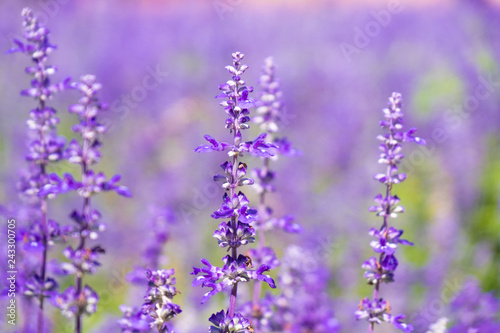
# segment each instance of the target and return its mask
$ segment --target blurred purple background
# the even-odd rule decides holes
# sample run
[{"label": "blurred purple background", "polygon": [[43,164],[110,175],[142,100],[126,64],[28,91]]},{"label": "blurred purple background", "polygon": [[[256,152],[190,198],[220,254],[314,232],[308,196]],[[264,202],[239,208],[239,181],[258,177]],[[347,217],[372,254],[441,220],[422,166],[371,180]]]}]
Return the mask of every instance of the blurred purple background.
[{"label": "blurred purple background", "polygon": [[[51,40],[59,46],[50,59],[59,69],[58,78],[94,73],[103,84],[102,99],[112,104],[104,119],[113,128],[105,135],[101,169],[109,174],[120,173],[135,197],[129,200],[106,194],[97,202],[109,226],[101,242],[108,249],[100,272],[88,280],[103,294],[98,314],[85,321],[97,332],[103,332],[113,316],[119,316],[118,304],[137,302],[138,291],[126,284],[125,276],[141,259],[142,246],[151,232],[148,222],[166,206],[177,212],[177,222],[169,226],[171,238],[165,249],[164,267],[175,268],[181,294],[177,299],[185,311],[174,321],[179,332],[205,332],[209,314],[225,305],[223,298],[198,307],[203,290],[191,287],[192,276],[187,275],[202,256],[218,261],[223,254],[210,236],[216,224],[208,215],[219,206],[220,194],[211,180],[222,158],[219,154],[198,155],[192,152],[208,132],[224,139],[224,113],[214,98],[227,76],[224,66],[230,62],[230,53],[238,50],[246,54],[246,82],[255,84],[265,57],[274,56],[287,110],[282,132],[302,151],[302,156],[278,161],[277,193],[271,196],[278,215],[292,213],[305,228],[302,235],[284,236],[280,234],[270,239],[281,257],[287,244],[298,244],[311,249],[316,265],[326,265],[332,273],[327,290],[334,301],[336,317],[343,325],[343,333],[364,330],[367,324],[354,322],[352,313],[361,298],[369,294],[360,265],[370,254],[368,229],[379,225],[379,220],[366,212],[374,195],[383,189],[371,178],[378,171],[376,134],[387,98],[394,90],[403,93],[406,125],[419,128],[419,135],[427,140],[427,147],[411,147],[406,151],[408,180],[395,188],[407,211],[397,220],[415,247],[402,249],[401,267],[395,283],[383,291],[396,313],[405,312],[421,333],[440,317],[451,315],[443,297],[447,290],[455,294],[469,275],[477,278],[484,291],[499,293],[500,285],[500,79],[498,63],[500,52],[500,8],[486,1],[358,1],[354,2],[318,1],[281,1],[271,4],[261,1],[97,1],[57,0],[27,1],[3,0],[0,4],[1,49],[9,50],[12,38],[21,34],[20,11],[30,5],[51,31]],[[33,102],[18,95],[30,83],[23,71],[28,62],[22,55],[4,55],[0,64],[1,79],[0,146],[0,203],[11,207],[18,201],[15,187],[25,165],[26,137],[25,120]],[[54,102],[62,120],[59,131],[70,139],[72,118],[65,109],[78,98],[76,91],[62,93]],[[68,207],[77,197],[55,201],[57,221],[67,223]],[[62,165],[55,172],[71,171],[72,166]],[[54,332],[69,331],[56,322]],[[249,165],[261,163],[257,159],[249,159]]]}]

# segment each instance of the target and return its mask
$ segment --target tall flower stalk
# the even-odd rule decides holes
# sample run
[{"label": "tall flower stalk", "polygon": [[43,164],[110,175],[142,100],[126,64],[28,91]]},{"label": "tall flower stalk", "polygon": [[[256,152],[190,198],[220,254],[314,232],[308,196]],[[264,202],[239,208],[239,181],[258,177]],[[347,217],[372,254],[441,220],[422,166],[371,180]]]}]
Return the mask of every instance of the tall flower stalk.
[{"label": "tall flower stalk", "polygon": [[83,285],[84,274],[93,274],[100,265],[98,260],[100,254],[104,253],[104,249],[98,245],[90,247],[88,241],[98,239],[98,233],[106,228],[100,221],[101,213],[92,207],[91,196],[104,191],[115,191],[122,196],[131,197],[130,193],[126,187],[116,185],[121,176],[116,175],[108,180],[103,173],[97,173],[91,168],[101,160],[100,148],[101,144],[99,137],[106,131],[106,126],[98,122],[97,116],[102,111],[107,109],[107,104],[99,102],[96,94],[102,87],[93,75],[86,75],[81,78],[81,82],[72,83],[72,87],[83,94],[78,103],[69,107],[70,113],[76,114],[80,122],[72,127],[73,131],[81,137],[81,141],[74,139],[70,142],[64,154],[70,163],[80,165],[81,173],[81,180],[75,180],[71,174],[66,173],[62,178],[54,174],[50,176],[51,184],[45,186],[41,193],[46,194],[58,194],[70,191],[76,191],[83,200],[82,209],[71,212],[70,217],[77,225],[73,230],[72,234],[78,239],[76,248],[69,246],[62,252],[69,261],[61,265],[62,270],[67,274],[75,274],[75,285],[69,287],[55,298],[55,302],[65,316],[75,319],[75,333],[82,333],[82,314],[90,315],[95,312],[99,296],[89,285]]},{"label": "tall flower stalk", "polygon": [[271,268],[267,265],[262,265],[255,270],[250,270],[252,263],[251,258],[238,252],[239,247],[255,241],[255,230],[251,225],[257,218],[257,211],[249,207],[249,201],[242,191],[238,191],[239,187],[253,184],[254,180],[246,177],[247,165],[240,159],[247,153],[265,158],[273,155],[268,150],[277,146],[265,142],[266,134],[261,134],[256,140],[244,142],[242,136],[242,131],[249,128],[249,108],[253,106],[253,102],[248,97],[254,88],[246,86],[241,76],[249,67],[240,63],[245,56],[239,52],[232,53],[233,64],[225,67],[233,77],[218,88],[223,92],[216,98],[225,98],[220,104],[228,116],[224,125],[232,136],[232,143],[220,142],[208,135],[204,138],[211,144],[197,147],[194,152],[226,151],[229,159],[220,165],[225,174],[214,175],[214,181],[222,181],[222,186],[225,191],[221,207],[211,215],[213,219],[227,219],[227,222],[222,222],[212,236],[217,239],[220,247],[227,248],[229,254],[222,259],[224,263],[223,267],[212,266],[207,259],[201,259],[206,268],[195,268],[191,274],[197,276],[193,282],[193,286],[201,285],[213,289],[204,295],[202,303],[217,293],[230,287],[230,299],[227,311],[223,310],[211,316],[209,320],[212,324],[209,331],[222,333],[237,332],[249,332],[253,330],[250,321],[237,311],[238,282],[247,282],[252,279],[266,282],[274,289],[275,284],[272,278],[264,273]]},{"label": "tall flower stalk", "polygon": [[364,276],[374,288],[372,299],[368,298],[362,299],[355,314],[357,319],[367,319],[369,323],[368,332],[372,333],[375,329],[375,325],[384,322],[392,323],[396,328],[406,332],[413,332],[413,326],[403,322],[405,315],[392,315],[389,302],[380,297],[380,291],[381,283],[389,283],[394,281],[394,273],[398,265],[398,261],[395,255],[398,244],[414,246],[412,242],[400,238],[404,232],[391,226],[389,222],[391,218],[396,218],[398,214],[404,212],[403,206],[399,205],[400,200],[398,196],[392,194],[393,185],[403,182],[406,178],[406,174],[398,172],[398,166],[405,156],[401,153],[403,142],[414,142],[420,144],[426,144],[423,139],[413,136],[417,129],[411,128],[408,132],[403,131],[403,114],[401,110],[402,99],[400,93],[393,93],[389,100],[388,107],[383,110],[385,119],[380,122],[380,127],[387,130],[386,134],[377,137],[382,143],[379,147],[381,152],[378,162],[386,165],[386,173],[375,174],[374,179],[385,185],[385,194],[378,194],[374,199],[377,204],[368,210],[383,218],[383,223],[380,229],[371,228],[370,233],[375,239],[370,244],[379,257],[372,257],[363,263],[362,268],[366,270]]},{"label": "tall flower stalk", "polygon": [[56,281],[47,275],[47,266],[49,246],[60,236],[59,224],[48,218],[48,194],[40,194],[43,187],[49,183],[48,169],[50,165],[63,159],[64,140],[56,135],[56,126],[60,120],[55,116],[56,110],[48,105],[49,100],[57,93],[65,89],[69,81],[69,78],[60,83],[52,84],[49,77],[56,73],[57,67],[48,64],[49,54],[57,47],[49,42],[49,30],[39,23],[37,18],[29,8],[23,8],[22,13],[25,43],[14,39],[15,46],[8,53],[19,52],[26,54],[34,64],[25,68],[25,72],[32,76],[31,87],[22,91],[21,95],[34,98],[37,104],[30,112],[27,123],[30,133],[29,153],[25,156],[29,164],[29,174],[20,181],[20,190],[26,202],[32,206],[36,216],[29,229],[23,233],[23,238],[26,244],[25,248],[41,252],[41,261],[39,271],[28,278],[22,287],[25,295],[34,297],[38,300],[39,308],[37,322],[37,332],[42,332],[44,327],[44,309],[45,299],[50,297],[57,287]]},{"label": "tall flower stalk", "polygon": [[[252,119],[267,134],[267,138],[278,146],[276,155],[262,157],[262,166],[254,170],[253,175],[256,181],[254,187],[257,191],[259,196],[258,213],[259,218],[252,224],[258,234],[257,247],[248,251],[249,256],[253,259],[253,263],[258,265],[265,264],[272,269],[276,268],[280,263],[271,247],[266,246],[266,233],[276,229],[282,229],[287,232],[294,233],[300,232],[300,226],[294,222],[294,217],[289,215],[279,218],[274,217],[272,208],[266,202],[267,195],[275,191],[274,182],[276,174],[271,168],[271,162],[277,159],[279,155],[286,156],[292,156],[298,154],[286,138],[276,137],[279,130],[279,124],[282,120],[284,108],[279,80],[276,78],[274,62],[272,56],[265,59],[261,75],[258,82],[260,86],[259,99],[257,103],[256,116]],[[259,329],[259,322],[263,315],[262,308],[260,304],[262,285],[262,281],[255,281],[253,290],[252,313],[254,326]]]}]

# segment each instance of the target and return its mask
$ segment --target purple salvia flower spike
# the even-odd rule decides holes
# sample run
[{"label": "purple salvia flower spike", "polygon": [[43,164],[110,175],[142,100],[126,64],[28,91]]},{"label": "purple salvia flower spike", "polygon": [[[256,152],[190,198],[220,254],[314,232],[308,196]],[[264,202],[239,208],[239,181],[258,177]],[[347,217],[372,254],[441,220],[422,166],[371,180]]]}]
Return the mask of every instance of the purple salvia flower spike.
[{"label": "purple salvia flower spike", "polygon": [[271,268],[266,265],[261,265],[255,270],[250,270],[252,263],[250,258],[238,253],[238,247],[255,241],[255,231],[251,224],[257,220],[257,211],[251,208],[248,200],[244,193],[237,188],[253,184],[254,180],[246,177],[247,165],[239,160],[247,153],[252,155],[269,157],[273,155],[272,149],[277,147],[273,144],[265,141],[266,133],[261,134],[253,141],[243,141],[242,131],[249,128],[249,108],[255,106],[249,95],[254,89],[246,85],[241,76],[249,67],[240,63],[244,56],[240,51],[232,54],[233,64],[225,67],[231,75],[231,79],[218,87],[223,92],[215,97],[225,99],[219,103],[224,109],[228,117],[225,122],[225,128],[229,130],[233,137],[232,143],[220,142],[208,135],[204,137],[210,144],[197,147],[194,152],[227,151],[229,160],[221,164],[224,174],[219,174],[214,177],[214,181],[222,181],[222,187],[225,191],[222,204],[211,216],[215,219],[224,219],[212,236],[217,239],[219,247],[226,248],[230,254],[223,258],[224,263],[223,267],[212,266],[206,259],[201,260],[206,268],[194,268],[191,274],[197,276],[192,284],[210,288],[212,289],[203,296],[202,303],[217,293],[227,288],[231,289],[229,309],[213,315],[210,319],[213,325],[209,328],[211,332],[249,332],[253,329],[249,321],[236,311],[236,303],[238,283],[247,282],[252,279],[267,282],[271,287],[276,288],[273,279],[264,273]]},{"label": "purple salvia flower spike", "polygon": [[31,134],[31,141],[26,159],[30,164],[30,173],[20,181],[19,188],[27,204],[31,204],[37,212],[37,218],[27,230],[22,231],[26,249],[39,249],[42,253],[42,259],[40,270],[27,279],[25,284],[22,288],[25,295],[36,298],[39,303],[39,310],[37,322],[37,332],[42,332],[44,328],[44,300],[51,297],[57,288],[57,282],[46,274],[49,245],[60,238],[61,233],[58,224],[54,221],[48,219],[48,200],[51,193],[46,193],[42,190],[50,181],[47,171],[48,166],[62,159],[65,140],[61,137],[57,137],[55,129],[60,120],[55,116],[56,110],[49,106],[47,102],[53,98],[55,94],[65,89],[69,83],[69,78],[60,83],[53,84],[49,78],[57,71],[56,67],[48,64],[49,54],[57,47],[49,42],[49,30],[39,23],[38,19],[30,8],[23,8],[22,13],[24,32],[24,41],[14,40],[15,45],[8,53],[19,52],[23,53],[29,57],[34,65],[26,67],[25,72],[32,76],[31,87],[22,91],[20,95],[34,98],[37,103],[36,107],[30,111],[29,118],[26,122]]},{"label": "purple salvia flower spike", "polygon": [[379,147],[381,151],[378,162],[386,165],[386,171],[375,175],[374,179],[382,183],[386,186],[385,196],[381,194],[376,195],[374,199],[376,205],[369,208],[370,211],[383,218],[383,225],[379,230],[372,228],[369,233],[375,238],[370,244],[373,249],[380,256],[371,258],[363,263],[361,267],[365,270],[364,276],[370,285],[374,286],[373,299],[365,298],[361,301],[355,314],[357,320],[366,319],[369,323],[368,332],[374,332],[375,325],[384,322],[391,323],[397,329],[407,332],[413,332],[413,326],[403,322],[404,315],[390,315],[390,306],[388,302],[379,296],[380,287],[382,282],[389,283],[394,281],[394,273],[399,264],[396,254],[398,245],[409,245],[413,247],[413,243],[401,238],[404,230],[399,230],[389,225],[389,218],[397,218],[398,214],[404,212],[404,208],[398,205],[400,201],[399,197],[391,193],[393,185],[403,182],[406,178],[406,174],[399,173],[398,166],[405,156],[401,152],[403,142],[413,142],[424,145],[426,140],[413,136],[417,129],[413,128],[406,132],[403,131],[403,114],[401,110],[401,94],[393,93],[389,100],[388,107],[383,110],[385,118],[380,124],[381,128],[386,129],[387,133],[376,138],[383,142]]},{"label": "purple salvia flower spike", "polygon": [[76,248],[68,246],[63,253],[69,261],[62,264],[60,268],[63,273],[75,275],[75,285],[69,287],[55,299],[55,305],[59,307],[64,315],[75,320],[75,333],[82,333],[82,315],[90,315],[96,311],[99,298],[98,294],[89,286],[83,286],[83,278],[85,274],[93,274],[100,265],[99,256],[106,251],[99,245],[90,247],[87,242],[97,239],[100,231],[105,230],[105,225],[100,222],[101,213],[91,207],[91,198],[96,194],[106,191],[114,191],[123,196],[130,197],[130,192],[126,187],[117,185],[121,177],[117,174],[109,179],[101,172],[96,172],[91,168],[100,161],[101,156],[100,149],[101,145],[100,136],[108,129],[98,121],[99,112],[107,110],[107,104],[100,102],[96,96],[102,86],[93,75],[86,75],[81,77],[81,81],[70,84],[72,88],[80,91],[83,95],[77,104],[69,106],[69,112],[78,116],[79,123],[73,126],[72,130],[79,136],[81,140],[72,140],[64,153],[69,162],[80,166],[81,172],[81,180],[77,180],[69,174],[65,174],[62,178],[56,175],[51,175],[49,184],[45,185],[42,193],[56,195],[71,191],[76,191],[83,201],[83,208],[79,211],[73,211],[69,216],[77,225],[72,234],[79,240]]}]

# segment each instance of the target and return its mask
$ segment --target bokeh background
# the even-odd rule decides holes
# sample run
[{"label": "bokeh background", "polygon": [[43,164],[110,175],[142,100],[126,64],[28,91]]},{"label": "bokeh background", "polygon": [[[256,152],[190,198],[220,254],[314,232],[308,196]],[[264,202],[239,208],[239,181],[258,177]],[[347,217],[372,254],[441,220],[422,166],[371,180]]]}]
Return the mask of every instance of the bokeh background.
[{"label": "bokeh background", "polygon": [[[366,323],[355,323],[352,314],[361,298],[371,294],[359,265],[371,255],[369,228],[380,226],[380,220],[366,212],[374,195],[383,189],[371,177],[382,168],[377,164],[379,123],[388,96],[394,91],[403,93],[406,124],[417,127],[428,146],[406,148],[408,180],[395,188],[407,211],[396,221],[415,246],[403,249],[395,283],[382,288],[395,313],[406,313],[421,333],[441,316],[455,318],[447,303],[469,277],[476,278],[483,291],[500,295],[500,70],[500,8],[498,2],[481,0],[415,1],[252,1],[56,0],[24,1],[4,0],[0,1],[0,50],[9,50],[12,39],[21,34],[21,8],[31,6],[51,31],[58,48],[51,56],[51,63],[59,66],[58,79],[95,73],[104,86],[101,97],[112,105],[103,118],[112,128],[105,136],[101,169],[108,174],[120,173],[135,197],[129,200],[107,193],[94,201],[103,213],[108,227],[99,242],[107,249],[100,272],[86,280],[102,295],[98,313],[85,321],[85,332],[119,332],[114,323],[120,315],[119,304],[139,305],[142,289],[129,285],[124,276],[142,261],[141,253],[154,232],[154,221],[172,211],[176,218],[164,225],[170,236],[162,256],[162,268],[175,268],[181,295],[175,297],[185,311],[174,321],[178,332],[205,332],[209,315],[227,304],[222,296],[200,307],[202,289],[191,287],[191,270],[203,256],[215,263],[224,255],[211,236],[217,223],[208,216],[219,206],[221,193],[210,180],[224,157],[220,153],[197,155],[192,150],[203,141],[204,133],[225,139],[224,112],[213,97],[218,94],[218,85],[229,78],[223,67],[231,62],[231,53],[238,50],[246,54],[247,83],[256,84],[264,58],[273,55],[282,85],[286,112],[281,130],[303,154],[276,162],[278,191],[270,197],[277,214],[293,214],[305,230],[299,235],[276,234],[269,239],[281,257],[287,244],[296,244],[307,248],[312,264],[330,270],[327,291],[344,332],[365,331]],[[29,64],[24,55],[2,55],[0,63],[0,201],[6,212],[20,204],[15,185],[23,172],[27,138],[25,120],[34,102],[18,95],[30,82],[23,68]],[[69,139],[74,118],[65,111],[77,98],[77,92],[69,91],[58,95],[52,104],[60,112],[59,132]],[[79,199],[70,195],[53,201],[53,216],[62,224],[71,223],[67,216]],[[139,95],[145,77],[155,71],[160,73],[157,86]],[[58,312],[52,309],[53,332],[71,332]],[[29,313],[20,312],[18,328],[30,323]],[[72,172],[72,166],[61,163],[52,172]],[[376,23],[381,11],[391,12],[387,20]],[[260,160],[249,158],[249,165],[260,165]],[[53,258],[62,248],[57,246],[51,251]]]}]

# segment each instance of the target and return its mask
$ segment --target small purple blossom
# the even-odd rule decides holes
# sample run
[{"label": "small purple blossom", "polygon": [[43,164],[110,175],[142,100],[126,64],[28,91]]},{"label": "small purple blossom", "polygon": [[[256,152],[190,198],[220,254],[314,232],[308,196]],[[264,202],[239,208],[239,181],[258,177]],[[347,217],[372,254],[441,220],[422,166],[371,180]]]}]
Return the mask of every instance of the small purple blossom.
[{"label": "small purple blossom", "polygon": [[193,268],[192,275],[201,275],[196,277],[192,284],[194,286],[203,285],[201,286],[213,288],[203,296],[202,303],[206,302],[211,297],[224,289],[235,285],[240,282],[247,282],[252,279],[267,282],[271,288],[275,288],[276,286],[273,279],[268,275],[262,274],[270,269],[270,267],[266,265],[262,265],[256,270],[250,270],[247,268],[252,266],[249,257],[240,254],[236,260],[231,256],[229,255],[223,258],[224,266],[221,268],[211,265],[208,260],[204,259],[201,260],[204,265],[208,267],[204,268]]},{"label": "small purple blossom", "polygon": [[138,333],[147,332],[150,330],[150,326],[148,316],[142,312],[142,310],[121,305],[120,310],[122,313],[122,318],[118,320],[118,324],[120,327],[122,333]]},{"label": "small purple blossom", "polygon": [[37,297],[49,298],[54,294],[58,287],[57,283],[54,279],[49,277],[42,279],[39,275],[35,274],[26,280],[23,287],[24,295]]},{"label": "small purple blossom", "polygon": [[242,191],[237,193],[239,194],[233,196],[231,200],[230,196],[226,192],[223,197],[223,202],[220,208],[211,215],[213,219],[229,218],[233,217],[239,221],[239,222],[247,224],[251,222],[256,220],[257,210],[249,208],[249,201]]},{"label": "small purple blossom", "polygon": [[121,179],[121,175],[116,175],[109,179],[108,180],[104,173],[100,172],[96,174],[92,169],[83,174],[82,181],[75,180],[71,174],[65,173],[62,178],[55,174],[51,174],[49,178],[51,183],[45,185],[40,192],[40,195],[59,194],[63,194],[72,191],[76,191],[81,197],[88,198],[99,193],[109,191],[115,191],[116,193],[125,197],[131,197],[130,191],[124,186],[115,185]]},{"label": "small purple blossom", "polygon": [[79,290],[73,286],[68,287],[65,291],[57,295],[53,300],[54,304],[59,308],[64,316],[71,318],[79,317],[84,314],[86,315],[90,315],[96,312],[98,302],[99,298],[97,294],[93,289],[87,285],[85,285],[80,292]]},{"label": "small purple blossom", "polygon": [[238,222],[236,229],[233,229],[230,222],[224,222],[220,224],[218,229],[214,232],[213,237],[217,239],[219,244],[219,247],[224,248],[229,246],[231,248],[237,248],[241,246],[246,244],[255,242],[255,230],[249,225],[245,223]]},{"label": "small purple blossom", "polygon": [[100,262],[98,261],[99,255],[105,252],[104,249],[99,246],[96,246],[92,248],[84,248],[75,250],[71,247],[67,247],[63,252],[64,256],[71,262],[65,262],[61,264],[62,271],[66,274],[77,274],[81,275],[86,274],[94,274],[99,266],[101,266]]},{"label": "small purple blossom", "polygon": [[370,300],[369,298],[365,298],[361,300],[358,309],[355,313],[356,319],[360,320],[365,319],[371,324],[380,324],[383,322],[392,323],[396,329],[399,329],[406,333],[413,331],[413,326],[409,324],[405,324],[403,321],[405,317],[404,315],[400,315],[394,316],[390,314],[391,308],[388,302],[382,299]]},{"label": "small purple blossom", "polygon": [[361,265],[362,269],[366,270],[364,276],[367,280],[368,284],[373,285],[382,282],[394,282],[394,274],[393,270],[386,270],[387,267],[383,266],[378,262],[376,257],[372,257],[366,261]]},{"label": "small purple blossom", "polygon": [[205,135],[204,137],[211,145],[200,146],[195,149],[195,152],[202,153],[200,152],[220,151],[224,151],[230,148],[231,146],[230,144],[223,142],[219,142],[217,141],[209,135]]},{"label": "small purple blossom", "polygon": [[264,265],[270,267],[270,269],[274,269],[278,267],[280,263],[274,251],[271,247],[264,247],[260,249],[251,249],[247,252],[248,257],[252,258],[252,265],[259,266]]},{"label": "small purple blossom", "polygon": [[383,252],[387,255],[390,255],[394,253],[399,244],[413,246],[414,244],[406,240],[400,238],[404,231],[402,230],[398,230],[393,227],[389,227],[389,229],[384,227],[379,231],[373,228],[370,231],[370,235],[376,238],[370,244],[373,248],[375,252],[379,253]]},{"label": "small purple blossom", "polygon": [[167,322],[182,312],[181,307],[173,302],[173,297],[179,293],[175,286],[176,281],[173,276],[175,272],[173,269],[166,270],[146,271],[146,275],[148,279],[148,289],[142,307],[142,312],[150,317],[150,327],[153,328],[153,327],[157,328],[158,332],[168,332]]},{"label": "small purple blossom", "polygon": [[45,250],[44,237],[46,237],[46,245],[50,246],[57,242],[62,241],[64,237],[64,233],[57,222],[53,220],[47,220],[46,230],[44,231],[42,224],[38,221],[34,221],[28,230],[22,230],[20,234],[21,236],[21,240],[24,244],[24,249],[31,252],[31,251],[36,252]]},{"label": "small purple blossom", "polygon": [[238,313],[231,317],[223,310],[213,315],[208,320],[213,324],[209,328],[209,333],[250,333],[254,332],[251,322],[240,314]]}]

